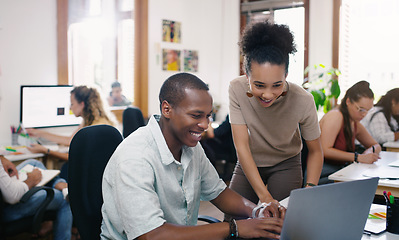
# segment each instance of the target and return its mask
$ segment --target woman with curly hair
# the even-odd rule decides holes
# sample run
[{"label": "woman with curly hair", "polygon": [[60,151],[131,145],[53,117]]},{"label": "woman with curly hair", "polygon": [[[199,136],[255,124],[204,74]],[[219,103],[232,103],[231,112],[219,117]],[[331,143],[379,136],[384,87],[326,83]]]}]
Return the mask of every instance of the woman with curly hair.
[{"label": "woman with curly hair", "polygon": [[[87,126],[103,124],[114,125],[114,122],[110,119],[110,115],[106,113],[104,107],[103,102],[98,91],[94,88],[90,88],[86,86],[76,86],[71,92],[71,104],[70,108],[76,117],[82,117],[83,121],[71,136],[62,136],[54,134],[49,132],[37,129],[27,129],[27,131],[30,136],[43,138],[56,143],[63,145],[69,146],[72,139],[76,132],[82,128]],[[42,153],[47,154],[66,161],[68,160],[68,154],[66,153],[55,151],[38,144],[33,144],[28,148],[31,152],[38,153]]]},{"label": "woman with curly hair", "polygon": [[378,101],[361,122],[364,125],[371,135],[378,143],[383,144],[390,141],[397,141],[399,138],[399,88],[394,88],[389,91]]},{"label": "woman with curly hair", "polygon": [[269,214],[280,217],[285,210],[277,202],[289,196],[291,190],[302,187],[303,181],[301,162],[302,136],[305,140],[309,151],[307,162],[307,172],[306,187],[315,186],[318,182],[322,166],[323,155],[319,138],[320,132],[315,104],[312,95],[300,86],[286,81],[289,62],[289,55],[296,52],[293,36],[288,27],[284,25],[272,24],[268,22],[260,22],[247,26],[239,43],[244,60],[245,76],[241,76],[231,81],[229,87],[230,109],[230,119],[235,146],[237,151],[238,159],[229,187],[254,203],[262,202],[269,203],[274,206]]},{"label": "woman with curly hair", "polygon": [[[380,145],[376,142],[366,129],[360,122],[365,117],[367,113],[373,106],[374,95],[372,91],[369,87],[369,83],[365,81],[360,81],[348,89],[339,107],[326,113],[320,121],[322,147],[325,159],[320,181],[326,182],[329,175],[351,163],[356,162],[371,164],[378,160],[381,149]],[[355,151],[355,138],[367,149],[361,154]]]}]

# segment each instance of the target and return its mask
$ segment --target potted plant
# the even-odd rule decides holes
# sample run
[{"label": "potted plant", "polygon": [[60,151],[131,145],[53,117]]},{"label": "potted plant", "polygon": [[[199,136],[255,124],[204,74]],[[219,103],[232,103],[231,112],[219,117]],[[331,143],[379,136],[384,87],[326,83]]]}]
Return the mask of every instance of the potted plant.
[{"label": "potted plant", "polygon": [[307,66],[304,72],[305,76],[303,87],[309,91],[313,95],[315,103],[317,110],[321,107],[323,107],[323,112],[326,113],[334,107],[340,94],[340,87],[338,81],[338,76],[342,74],[339,69],[335,68],[330,68],[328,69],[322,64],[311,66]]}]

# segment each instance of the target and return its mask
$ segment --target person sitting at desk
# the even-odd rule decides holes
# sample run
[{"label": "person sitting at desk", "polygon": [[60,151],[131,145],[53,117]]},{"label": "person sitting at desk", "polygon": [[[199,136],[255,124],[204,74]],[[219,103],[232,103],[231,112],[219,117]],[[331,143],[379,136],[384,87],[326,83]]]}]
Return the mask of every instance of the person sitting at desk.
[{"label": "person sitting at desk", "polygon": [[[212,111],[212,98],[205,83],[197,77],[188,73],[178,73],[168,78],[162,85],[159,96],[161,115],[153,115],[146,126],[140,128],[128,136],[116,149],[105,168],[102,185],[104,202],[102,208],[103,219],[101,239],[208,239],[223,239],[228,237],[253,238],[263,237],[276,238],[281,231],[286,208],[279,206],[263,205],[262,211],[257,211],[256,205],[228,188],[218,175],[216,171],[207,158],[200,144],[201,134],[207,129]],[[253,219],[233,220],[229,223],[225,222],[196,226],[200,203],[200,199],[210,201],[222,211],[247,218],[256,215]],[[281,212],[277,211],[278,206]]]},{"label": "person sitting at desk", "polygon": [[110,96],[109,95],[108,100],[109,106],[127,106],[131,105],[131,102],[122,94],[122,90],[121,85],[119,82],[114,82],[113,84],[112,82]]},{"label": "person sitting at desk", "polygon": [[[373,138],[366,129],[360,122],[373,106],[374,95],[372,91],[369,87],[369,83],[365,81],[360,81],[348,89],[339,107],[330,111],[323,116],[319,123],[321,130],[321,140],[324,156],[324,163],[321,175],[320,184],[324,183],[328,183],[328,176],[333,173],[339,170],[350,163],[357,162],[371,164],[378,160],[381,147]],[[361,155],[355,151],[355,138],[367,149]]]},{"label": "person sitting at desk", "polygon": [[[90,88],[86,86],[76,86],[71,92],[70,100],[72,104],[70,108],[76,117],[82,117],[83,121],[71,136],[62,136],[38,129],[27,129],[27,133],[31,136],[39,138],[43,138],[59,144],[69,146],[72,139],[76,132],[82,128],[87,126],[103,124],[115,125],[113,120],[111,120],[110,114],[105,111],[102,100],[98,91],[94,88]],[[68,159],[68,153],[54,151],[39,144],[32,144],[28,149],[34,153],[43,153],[67,161]]]},{"label": "person sitting at desk", "polygon": [[397,141],[399,138],[399,88],[394,88],[389,91],[383,96],[381,98],[368,113],[365,118],[360,121],[366,128],[375,140],[382,145],[386,142],[393,141]]},{"label": "person sitting at desk", "polygon": [[[44,165],[40,162],[33,159],[27,160],[15,167],[15,165],[3,156],[0,154],[0,188],[4,201],[7,203],[4,207],[1,222],[8,222],[29,216],[34,215],[39,205],[44,201],[46,195],[43,190],[36,192],[26,203],[20,203],[19,201],[26,192],[35,186],[41,181],[42,175],[41,171],[39,169],[35,169],[31,172],[27,174],[27,179],[23,181],[18,180],[18,170],[22,169],[25,165],[30,164],[38,168],[45,169]],[[47,184],[47,186],[54,188],[54,197],[48,206],[48,210],[57,210],[57,215],[53,226],[54,240],[71,240],[72,219],[72,215],[69,204],[66,199],[67,193],[67,184],[65,180],[56,176],[54,179]],[[49,225],[45,225],[40,231],[39,235],[44,235]]]}]

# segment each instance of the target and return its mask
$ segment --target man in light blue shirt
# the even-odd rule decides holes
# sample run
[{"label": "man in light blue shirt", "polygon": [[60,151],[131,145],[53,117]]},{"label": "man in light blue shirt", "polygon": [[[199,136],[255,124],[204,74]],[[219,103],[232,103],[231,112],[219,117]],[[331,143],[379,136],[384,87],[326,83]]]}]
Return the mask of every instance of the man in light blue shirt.
[{"label": "man in light blue shirt", "polygon": [[199,142],[202,134],[207,128],[212,110],[212,98],[209,93],[207,85],[194,75],[186,73],[180,73],[172,76],[165,81],[160,92],[161,116],[153,115],[147,126],[140,128],[126,138],[118,147],[111,158],[104,172],[103,183],[103,193],[104,203],[102,208],[103,220],[101,238],[107,239],[223,239],[229,236],[246,238],[263,237],[277,238],[282,226],[282,220],[280,214],[269,209],[266,215],[272,215],[276,217],[264,217],[205,225],[193,227],[197,222],[200,200],[210,201],[224,212],[248,218],[252,216],[256,205],[242,197],[227,187],[208,160]]}]

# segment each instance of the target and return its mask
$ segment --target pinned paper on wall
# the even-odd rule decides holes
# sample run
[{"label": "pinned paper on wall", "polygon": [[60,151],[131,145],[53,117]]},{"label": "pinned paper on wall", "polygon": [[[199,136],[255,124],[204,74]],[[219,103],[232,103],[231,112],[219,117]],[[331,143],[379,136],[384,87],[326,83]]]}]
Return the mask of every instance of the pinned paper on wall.
[{"label": "pinned paper on wall", "polygon": [[162,23],[162,40],[165,42],[181,43],[181,23],[176,21],[168,20],[163,20]]},{"label": "pinned paper on wall", "polygon": [[184,71],[195,72],[199,71],[198,70],[198,51],[190,50],[184,50]]}]

